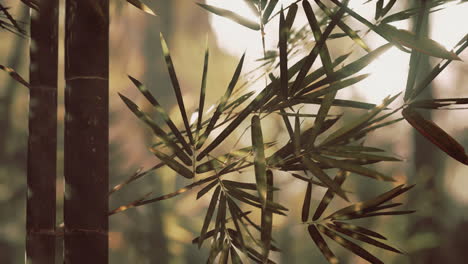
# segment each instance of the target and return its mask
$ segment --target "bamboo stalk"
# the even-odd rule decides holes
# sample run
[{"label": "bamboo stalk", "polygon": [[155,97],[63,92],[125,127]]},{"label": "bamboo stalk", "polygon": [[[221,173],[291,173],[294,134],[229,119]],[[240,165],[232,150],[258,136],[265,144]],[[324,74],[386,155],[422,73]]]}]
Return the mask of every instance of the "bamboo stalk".
[{"label": "bamboo stalk", "polygon": [[65,158],[64,165],[66,186],[65,190],[64,213],[65,234],[64,239],[64,253],[65,263],[108,263],[108,257],[108,147],[108,131],[109,127],[108,112],[109,40],[109,0],[66,0],[65,62],[65,78],[66,82],[65,95]]},{"label": "bamboo stalk", "polygon": [[27,206],[26,227],[27,231],[26,240],[26,251],[27,263],[54,263],[55,257],[56,171],[57,119],[57,75],[58,53],[58,0],[41,0],[40,5],[40,13],[31,8],[30,77],[29,129],[27,165]]}]

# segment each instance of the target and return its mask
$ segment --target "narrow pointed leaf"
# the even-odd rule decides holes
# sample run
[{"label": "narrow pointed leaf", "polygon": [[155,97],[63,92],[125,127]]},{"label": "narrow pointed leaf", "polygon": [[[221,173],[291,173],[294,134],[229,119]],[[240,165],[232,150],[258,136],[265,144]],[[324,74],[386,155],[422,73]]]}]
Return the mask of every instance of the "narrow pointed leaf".
[{"label": "narrow pointed leaf", "polygon": [[342,139],[358,131],[366,126],[368,121],[370,120],[383,110],[399,96],[399,94],[389,98],[387,97],[382,104],[371,110],[367,113],[349,123],[349,124],[345,125],[327,137],[321,144],[323,146],[332,144],[338,142]]},{"label": "narrow pointed leaf", "polygon": [[218,185],[218,181],[216,180],[214,180],[214,181],[210,183],[199,191],[197,194],[197,195],[196,199],[198,200],[199,199],[213,188],[213,187]]},{"label": "narrow pointed leaf", "polygon": [[264,152],[264,146],[260,118],[256,115],[252,117],[251,124],[251,129],[252,135],[251,135],[253,147],[254,155],[254,165],[257,187],[258,192],[260,198],[264,205],[265,205],[267,193],[267,183],[266,168],[266,164]]},{"label": "narrow pointed leaf", "polygon": [[347,229],[344,229],[332,224],[327,224],[326,226],[331,229],[332,229],[337,232],[341,233],[348,236],[352,238],[377,247],[390,251],[400,254],[402,254],[403,253],[399,250],[367,236]]},{"label": "narrow pointed leaf", "polygon": [[278,4],[278,0],[270,0],[267,5],[265,11],[264,10],[262,20],[264,24],[267,24],[268,21],[277,4]]},{"label": "narrow pointed leaf", "polygon": [[[335,195],[335,193],[330,189],[328,189],[324,195],[315,212],[312,219],[314,221],[318,220],[326,209],[331,201],[332,201]],[[333,180],[340,188],[349,173],[345,172],[347,171],[340,170]]]},{"label": "narrow pointed leaf", "polygon": [[302,213],[301,218],[302,222],[307,222],[309,217],[310,207],[312,195],[312,184],[310,181],[307,185],[306,193],[305,194],[302,209]]},{"label": "narrow pointed leaf", "polygon": [[302,162],[313,175],[315,176],[324,184],[330,189],[345,200],[349,201],[345,193],[337,183],[335,182],[321,169],[312,161],[308,158],[306,157],[302,157]]},{"label": "narrow pointed leaf", "polygon": [[161,32],[160,36],[161,44],[163,53],[166,63],[172,84],[176,97],[180,111],[189,140],[193,146],[194,142],[187,115],[180,86],[175,70],[170,53],[169,54],[169,49],[165,40]]},{"label": "narrow pointed leaf", "polygon": [[384,262],[383,262],[363,248],[340,235],[334,232],[329,229],[322,226],[323,225],[318,225],[318,230],[332,239],[343,247],[349,250],[355,254],[368,261],[373,264],[384,264]]},{"label": "narrow pointed leaf", "polygon": [[456,140],[441,128],[433,122],[424,118],[424,117],[410,107],[406,107],[402,112],[404,118],[421,134],[425,137],[431,142],[453,158],[462,163],[468,165],[468,157],[463,146],[459,144]]},{"label": "narrow pointed leaf", "polygon": [[[262,260],[264,261],[268,260],[268,257],[272,239],[273,214],[273,212],[264,206],[261,213],[261,240],[263,245],[262,252]],[[268,189],[266,193],[266,201],[273,203],[273,189],[272,191],[273,183],[273,175],[271,170],[266,171],[266,180]]]},{"label": "narrow pointed leaf", "polygon": [[257,23],[253,21],[247,19],[229,10],[228,10],[213,6],[199,3],[196,4],[214,14],[224,17],[233,21],[241,25],[251,29],[254,30],[260,30],[260,25]]},{"label": "narrow pointed leaf", "polygon": [[243,263],[239,255],[236,250],[232,247],[230,248],[230,252],[232,264],[243,264]]},{"label": "narrow pointed leaf", "polygon": [[284,16],[283,10],[282,8],[280,15],[279,38],[279,44],[280,64],[280,68],[281,90],[281,94],[284,100],[288,97],[288,79],[289,81],[288,72],[288,59],[287,48],[288,30]]},{"label": "narrow pointed leaf", "polygon": [[192,161],[168,136],[149,116],[142,112],[136,104],[126,97],[119,93],[120,97],[131,111],[141,120],[151,127],[155,135],[157,135],[168,148],[179,158],[187,165],[190,166],[192,165]]},{"label": "narrow pointed leaf", "polygon": [[396,158],[387,156],[371,154],[367,153],[353,152],[329,151],[331,150],[320,150],[320,153],[324,155],[331,156],[347,158],[361,160],[366,160],[387,161],[400,161],[402,160]]},{"label": "narrow pointed leaf", "polygon": [[213,215],[218,199],[218,198],[220,191],[220,186],[218,186],[215,190],[215,191],[211,199],[204,221],[200,234],[200,236],[198,240],[198,247],[201,248],[201,246],[206,237],[206,233],[210,224]]},{"label": "narrow pointed leaf", "polygon": [[245,248],[244,240],[239,223],[241,221],[239,217],[239,214],[237,210],[238,208],[231,199],[228,198],[227,201],[228,205],[232,220],[233,220],[235,227],[238,232],[237,233],[239,234],[238,237],[241,247],[241,248]]},{"label": "narrow pointed leaf", "polygon": [[447,106],[455,105],[459,105],[468,104],[468,98],[446,98],[444,99],[435,99],[419,100],[411,102],[410,105],[411,108],[435,109],[458,109],[456,108],[450,108]]},{"label": "narrow pointed leaf", "polygon": [[9,67],[2,65],[0,65],[0,70],[2,70],[8,73],[11,77],[12,78],[16,81],[23,85],[29,89],[30,88],[30,84],[26,81],[13,69]]},{"label": "narrow pointed leaf", "polygon": [[184,149],[188,154],[188,155],[192,155],[192,152],[190,147],[186,141],[185,140],[181,133],[172,121],[166,112],[161,106],[159,103],[151,93],[143,84],[131,76],[128,76],[129,78],[150,103],[154,106],[156,111],[160,117],[164,120],[171,130],[179,142],[183,145]]},{"label": "narrow pointed leaf", "polygon": [[214,128],[219,118],[225,109],[227,101],[228,101],[239,79],[244,61],[245,57],[245,53],[244,53],[240,60],[238,64],[231,80],[226,91],[216,109],[204,133],[201,137],[197,145],[197,149],[201,148],[203,144],[210,134]]},{"label": "narrow pointed leaf", "polygon": [[287,25],[285,25],[288,30],[289,31],[290,31],[292,27],[297,14],[298,6],[296,3],[294,3],[289,6],[288,12],[286,16],[285,23]]},{"label": "narrow pointed leaf", "polygon": [[368,229],[362,227],[347,223],[335,221],[332,223],[336,226],[340,227],[340,228],[348,230],[377,238],[384,240],[387,240],[386,237],[385,237],[380,234]]},{"label": "narrow pointed leaf", "polygon": [[453,52],[449,51],[444,47],[442,45],[431,39],[426,37],[421,37],[418,39],[416,35],[412,32],[406,30],[398,29],[392,25],[384,24],[380,24],[379,27],[385,34],[390,41],[401,45],[418,51],[431,56],[451,60],[462,60]]},{"label": "narrow pointed leaf", "polygon": [[208,47],[206,48],[204,59],[204,64],[202,76],[201,87],[200,91],[199,108],[198,114],[197,131],[198,134],[201,131],[202,127],[203,114],[205,101],[206,89],[207,78],[208,70],[209,55],[209,51]]},{"label": "narrow pointed leaf", "polygon": [[338,258],[335,256],[323,238],[318,230],[315,226],[316,225],[309,225],[308,227],[308,231],[312,239],[319,249],[330,264],[338,264],[339,262]]},{"label": "narrow pointed leaf", "polygon": [[[357,44],[366,51],[370,53],[370,49],[367,45],[357,33],[357,32],[352,29],[341,20],[337,22],[337,26],[348,36]],[[326,15],[330,17],[332,16],[332,11],[324,5],[321,1],[315,0],[315,1],[319,7],[323,10]]]},{"label": "narrow pointed leaf", "polygon": [[194,176],[193,172],[192,172],[184,166],[179,163],[174,159],[160,151],[155,148],[151,148],[150,150],[162,161],[168,166],[176,172],[183,176],[184,177],[190,179],[194,177]]},{"label": "narrow pointed leaf", "polygon": [[127,0],[127,2],[131,4],[141,10],[147,13],[155,16],[156,15],[153,10],[139,0]]}]

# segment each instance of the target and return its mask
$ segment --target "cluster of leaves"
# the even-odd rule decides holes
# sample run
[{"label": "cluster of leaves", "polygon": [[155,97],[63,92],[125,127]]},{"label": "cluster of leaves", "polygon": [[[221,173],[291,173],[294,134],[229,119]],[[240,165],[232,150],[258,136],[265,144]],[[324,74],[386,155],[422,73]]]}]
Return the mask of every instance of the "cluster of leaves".
[{"label": "cluster of leaves", "polygon": [[[321,217],[335,195],[348,202],[348,194],[341,186],[351,173],[381,181],[392,182],[393,178],[365,165],[381,162],[400,161],[377,148],[363,145],[367,134],[405,119],[428,139],[452,157],[468,165],[468,159],[462,146],[437,125],[421,116],[415,109],[438,109],[456,104],[468,104],[467,98],[417,100],[417,96],[444,69],[468,46],[467,36],[458,43],[455,51],[449,51],[436,42],[420,34],[395,28],[387,23],[417,17],[419,22],[431,12],[436,11],[445,1],[422,2],[422,6],[387,15],[397,1],[376,1],[375,23],[371,22],[347,7],[348,1],[331,0],[335,7],[330,8],[318,0],[314,1],[322,12],[319,17],[307,0],[301,1],[316,43],[308,54],[289,66],[293,47],[292,27],[298,8],[298,1],[273,14],[279,0],[244,0],[258,15],[258,21],[251,21],[231,11],[203,4],[198,4],[210,12],[234,21],[252,30],[261,31],[277,15],[280,21],[278,52],[271,53],[270,63],[280,70],[267,72],[270,82],[252,99],[254,93],[236,89],[242,70],[245,56],[241,57],[225,93],[219,100],[210,117],[206,117],[205,100],[209,53],[206,49],[202,76],[200,96],[196,122],[190,123],[178,80],[167,44],[161,34],[161,42],[166,63],[183,122],[183,129],[178,128],[156,99],[142,83],[130,76],[130,79],[141,93],[154,107],[157,114],[166,124],[166,128],[142,111],[133,101],[121,94],[121,99],[135,115],[152,129],[158,141],[149,149],[161,162],[145,172],[139,171],[123,183],[116,186],[111,193],[156,169],[166,166],[185,178],[197,180],[172,193],[157,197],[150,193],[135,201],[112,210],[110,215],[135,207],[171,198],[198,187],[202,187],[197,193],[197,200],[213,191],[199,236],[192,241],[200,247],[206,240],[211,239],[211,249],[208,262],[228,263],[229,257],[233,263],[243,263],[242,254],[258,263],[274,263],[269,258],[269,251],[279,251],[272,237],[274,215],[287,215],[287,206],[274,201],[273,192],[280,190],[274,184],[274,173],[281,171],[302,182],[307,186],[302,209],[302,222],[306,225],[312,239],[330,263],[339,263],[324,239],[323,235],[371,263],[383,262],[354,242],[355,240],[396,253],[402,251],[384,243],[385,237],[371,230],[346,222],[358,218],[406,214],[414,211],[386,211],[402,204],[388,202],[412,188],[401,185],[372,199],[347,206],[325,217]],[[400,94],[388,97],[379,105],[349,100],[336,99],[337,91],[351,86],[366,78],[366,74],[354,76],[393,45],[411,54],[410,69],[403,105],[392,110],[388,107]],[[348,37],[368,53],[342,67],[349,54],[345,54],[332,61],[326,41],[337,37]],[[220,155],[212,154],[214,150],[243,123],[250,117],[251,140],[252,145]],[[264,142],[261,120],[272,114],[280,115],[290,138],[289,142]],[[353,17],[389,42],[373,51],[368,47],[358,33],[346,24],[344,15]],[[332,129],[342,116],[329,115],[331,107],[344,107],[365,110],[362,114],[337,128]],[[417,83],[417,67],[423,55],[442,59],[427,76]],[[253,167],[256,181],[246,182],[230,180],[227,175]],[[310,220],[313,185],[324,187],[327,191]],[[319,105],[317,113],[303,113],[301,107],[308,104]],[[252,210],[261,210],[260,224],[250,218]],[[300,120],[314,117],[313,127],[305,127]],[[319,56],[323,66],[312,71],[312,66]],[[388,119],[402,109],[402,118]],[[219,135],[213,136],[214,129],[223,127]],[[337,169],[338,173],[333,179],[329,174]],[[415,32],[420,32],[421,23],[417,23]],[[331,33],[338,27],[343,33]],[[271,155],[266,154],[275,147]]]},{"label": "cluster of leaves", "polygon": [[0,3],[0,29],[1,29],[23,36],[26,34],[25,30],[20,26],[21,22],[17,21],[9,12],[9,8]]}]

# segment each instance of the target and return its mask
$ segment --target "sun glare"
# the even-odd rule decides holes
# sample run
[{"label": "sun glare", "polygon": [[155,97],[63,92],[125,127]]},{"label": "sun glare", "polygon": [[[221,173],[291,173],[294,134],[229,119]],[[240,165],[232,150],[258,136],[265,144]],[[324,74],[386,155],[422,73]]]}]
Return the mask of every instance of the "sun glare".
[{"label": "sun glare", "polygon": [[[348,92],[342,92],[340,97],[347,96],[351,94],[357,95],[367,101],[373,103],[379,103],[389,95],[393,95],[405,89],[405,85],[409,64],[409,54],[401,51],[393,47],[362,71],[372,75],[358,84]],[[263,53],[260,34],[222,17],[210,15],[210,20],[218,41],[225,50],[232,55],[239,56],[246,51],[248,56],[245,66],[246,71],[254,68],[259,64],[254,61],[261,57]],[[431,14],[431,37],[443,45],[450,49],[461,39],[466,30],[466,14],[468,14],[468,4],[462,4],[445,6],[446,8]],[[243,1],[223,0],[207,0],[207,4],[218,6],[232,11],[252,20],[256,19],[254,14]],[[277,22],[273,21],[266,29],[266,36],[267,47],[273,48],[272,44],[277,43]],[[369,4],[364,6],[362,1],[352,1],[350,4],[352,8],[367,17],[372,17],[373,8],[369,8]],[[385,42],[381,39],[368,39],[370,46],[377,47]],[[403,21],[393,24],[399,28],[408,29],[408,21]],[[305,19],[299,15],[296,25],[307,23]],[[286,6],[293,1],[288,0],[280,3]],[[275,12],[279,9],[277,5]]]}]

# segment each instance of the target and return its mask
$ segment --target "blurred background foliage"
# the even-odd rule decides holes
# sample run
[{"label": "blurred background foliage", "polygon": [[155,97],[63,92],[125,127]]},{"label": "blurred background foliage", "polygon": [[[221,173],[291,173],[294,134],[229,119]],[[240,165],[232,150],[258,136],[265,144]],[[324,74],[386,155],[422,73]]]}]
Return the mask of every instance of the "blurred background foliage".
[{"label": "blurred background foliage", "polygon": [[[127,73],[143,82],[169,112],[178,111],[161,51],[159,36],[161,31],[169,44],[187,108],[193,110],[197,108],[200,78],[206,39],[210,48],[210,70],[207,87],[207,106],[213,104],[223,93],[241,53],[247,50],[245,73],[261,65],[261,39],[232,22],[214,17],[190,0],[157,0],[145,2],[159,15],[154,17],[141,12],[124,1],[115,0],[111,7],[110,59],[111,151],[111,186],[121,182],[140,167],[149,168],[157,162],[148,149],[152,140],[150,131],[132,115],[117,96],[117,92],[123,92],[142,107],[144,111],[152,113],[152,107],[140,97],[127,77]],[[396,185],[407,182],[417,186],[407,195],[399,198],[410,208],[418,210],[414,215],[394,217],[389,216],[360,220],[366,226],[384,235],[408,255],[397,255],[370,247],[369,251],[387,263],[462,263],[467,257],[468,207],[468,168],[452,159],[418,136],[406,122],[401,122],[370,135],[366,141],[397,155],[404,162],[379,164],[374,167],[397,179]],[[209,199],[194,203],[195,193],[129,210],[110,217],[110,263],[204,263],[209,249],[198,250],[191,242],[198,234]],[[28,92],[5,74],[0,75],[0,263],[22,263],[24,259],[25,180]],[[325,259],[311,240],[300,221],[301,209],[291,206],[288,218],[275,216],[274,237],[282,252],[271,257],[279,263],[325,263]],[[390,55],[372,65],[371,72],[378,77],[340,94],[340,98],[369,101],[377,104],[386,96],[403,90],[409,56],[393,49]],[[171,169],[163,168],[133,183],[111,197],[111,208],[127,203],[150,191],[164,195],[184,185]],[[467,26],[462,22],[468,12],[466,3],[432,14],[428,29],[434,39],[449,46],[455,44],[445,39],[457,34],[466,34]],[[435,81],[431,91],[426,97],[466,97],[468,66],[463,63],[453,63]],[[0,64],[8,65],[24,75],[28,71],[28,40],[0,30]],[[432,111],[431,118],[459,140],[462,145],[468,146],[466,110],[456,111]],[[282,186],[282,193],[276,199],[287,205],[301,204],[306,186],[288,178],[276,177],[275,184]],[[368,199],[388,189],[377,187],[366,179],[354,178],[345,183],[345,189],[353,190],[357,201]],[[342,54],[352,50],[360,56],[365,53],[346,38],[340,38],[328,43],[331,54]],[[287,131],[273,122],[263,122],[265,141],[288,138]],[[17,1],[1,1],[20,23],[27,21],[28,9]],[[62,222],[63,168],[58,165],[57,222]],[[332,244],[332,249],[344,263],[365,263],[365,261]],[[243,1],[214,0],[205,2],[239,11],[247,9]],[[374,6],[359,0],[350,2],[352,6],[371,19]],[[277,23],[271,23],[273,28],[266,28],[267,48],[275,49]],[[63,89],[59,97],[59,146],[63,146]],[[381,45],[381,40],[369,33],[364,39],[372,49]],[[312,196],[316,205],[326,189],[314,187]],[[305,15],[300,12],[293,28],[299,29],[306,24]],[[394,13],[415,4],[411,1],[398,1]],[[59,87],[64,87],[63,73],[59,73]],[[361,25],[350,20],[353,29],[360,29]],[[308,43],[307,38],[298,44],[299,50]],[[340,208],[346,204],[339,202],[332,204],[333,208]],[[58,149],[59,165],[63,156],[63,149]],[[410,28],[410,24],[397,24],[402,28]],[[428,62],[431,66],[439,61],[434,59]],[[466,52],[460,58],[467,61]],[[234,141],[240,134],[228,138]],[[281,1],[285,6],[292,1]],[[183,123],[173,117],[178,125]]]}]

